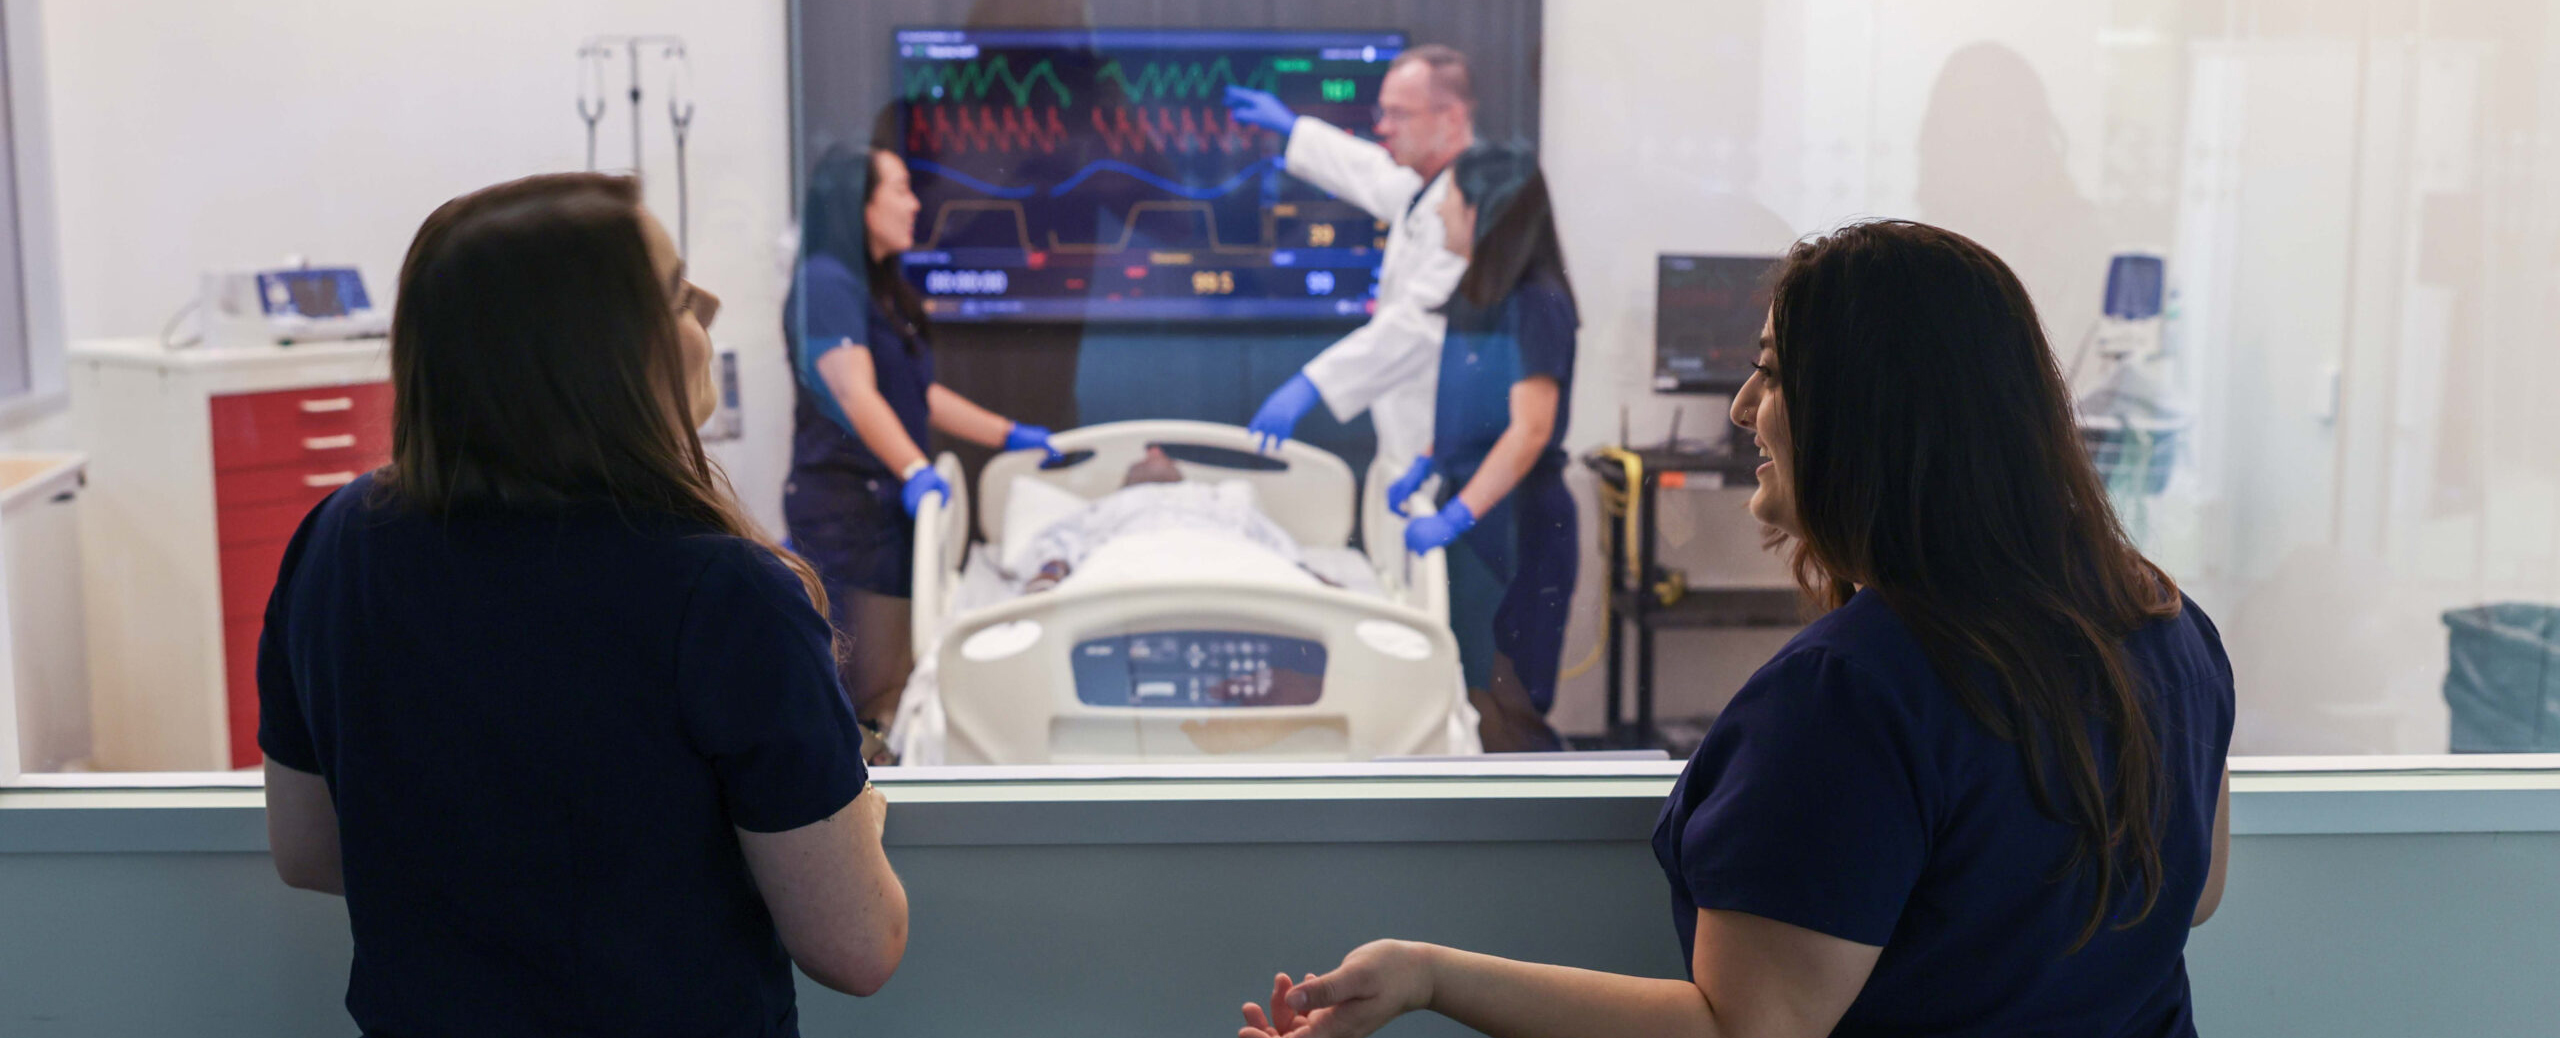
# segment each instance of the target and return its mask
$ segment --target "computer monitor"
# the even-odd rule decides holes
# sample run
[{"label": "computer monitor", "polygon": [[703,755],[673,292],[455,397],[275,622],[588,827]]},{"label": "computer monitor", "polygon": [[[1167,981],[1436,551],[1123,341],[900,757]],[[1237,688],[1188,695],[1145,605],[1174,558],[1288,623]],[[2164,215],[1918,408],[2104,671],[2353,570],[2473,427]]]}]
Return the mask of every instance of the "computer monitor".
[{"label": "computer monitor", "polygon": [[893,74],[903,154],[921,205],[916,246],[902,257],[902,272],[937,322],[1362,320],[1372,309],[1385,230],[1372,215],[1288,174],[1282,166],[1282,135],[1234,121],[1223,99],[1229,85],[1269,91],[1298,113],[1364,133],[1372,124],[1380,81],[1406,41],[1403,33],[1284,30],[903,28],[894,32]]},{"label": "computer monitor", "polygon": [[1658,257],[1657,278],[1655,391],[1666,393],[1732,393],[1748,380],[1768,310],[1772,278],[1780,258],[1769,256],[1689,255],[1662,254]]}]

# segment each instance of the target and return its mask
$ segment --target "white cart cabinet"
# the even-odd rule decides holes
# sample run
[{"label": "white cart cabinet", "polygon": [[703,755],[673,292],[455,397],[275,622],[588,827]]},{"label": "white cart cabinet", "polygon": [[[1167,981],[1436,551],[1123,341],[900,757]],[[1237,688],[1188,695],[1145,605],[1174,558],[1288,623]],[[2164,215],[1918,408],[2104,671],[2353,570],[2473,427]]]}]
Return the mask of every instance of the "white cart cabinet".
[{"label": "white cart cabinet", "polygon": [[82,514],[97,766],[113,770],[217,770],[257,766],[255,653],[263,612],[285,545],[307,511],[327,494],[388,459],[391,411],[386,344],[381,340],[268,347],[165,350],[152,340],[101,340],[74,344],[68,356],[76,442],[89,453],[89,487]]}]

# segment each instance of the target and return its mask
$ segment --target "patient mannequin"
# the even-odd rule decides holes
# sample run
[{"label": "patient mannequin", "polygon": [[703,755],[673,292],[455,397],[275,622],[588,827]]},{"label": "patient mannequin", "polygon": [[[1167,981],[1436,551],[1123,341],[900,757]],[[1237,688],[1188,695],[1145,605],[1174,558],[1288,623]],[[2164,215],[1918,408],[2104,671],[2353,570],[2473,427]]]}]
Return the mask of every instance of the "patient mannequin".
[{"label": "patient mannequin", "polygon": [[1162,530],[1185,529],[1212,531],[1238,537],[1304,568],[1299,548],[1286,532],[1255,507],[1250,489],[1241,483],[1214,484],[1185,481],[1177,463],[1159,447],[1150,445],[1143,457],[1128,468],[1119,490],[1094,501],[1081,512],[1050,526],[1034,540],[1029,557],[1038,561],[1021,588],[1026,593],[1048,590],[1068,578],[1092,550],[1117,536]]}]

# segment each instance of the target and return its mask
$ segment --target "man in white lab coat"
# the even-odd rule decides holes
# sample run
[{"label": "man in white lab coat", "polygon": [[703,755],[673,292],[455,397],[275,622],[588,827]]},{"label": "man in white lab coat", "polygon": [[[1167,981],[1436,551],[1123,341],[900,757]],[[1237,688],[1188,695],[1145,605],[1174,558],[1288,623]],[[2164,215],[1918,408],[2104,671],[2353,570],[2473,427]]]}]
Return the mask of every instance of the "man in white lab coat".
[{"label": "man in white lab coat", "polygon": [[[1444,172],[1473,141],[1473,94],[1466,58],[1451,47],[1427,44],[1398,54],[1381,84],[1375,129],[1380,143],[1371,143],[1313,117],[1298,117],[1271,94],[1230,86],[1225,97],[1237,120],[1286,135],[1285,169],[1389,223],[1374,313],[1367,323],[1329,347],[1267,399],[1249,425],[1268,448],[1290,437],[1297,422],[1320,398],[1340,421],[1370,410],[1378,441],[1377,462],[1401,472],[1431,446],[1438,358],[1446,320],[1437,312],[1463,273],[1466,262],[1444,248],[1439,200],[1450,189]],[[1414,490],[1399,480],[1400,496]]]}]

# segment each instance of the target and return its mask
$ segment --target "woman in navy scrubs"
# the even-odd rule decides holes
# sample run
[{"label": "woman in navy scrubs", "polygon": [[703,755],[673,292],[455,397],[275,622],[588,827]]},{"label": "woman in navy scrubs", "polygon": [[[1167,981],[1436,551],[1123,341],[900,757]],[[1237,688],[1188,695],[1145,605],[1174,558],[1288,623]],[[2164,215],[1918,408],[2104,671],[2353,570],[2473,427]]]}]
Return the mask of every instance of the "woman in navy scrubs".
[{"label": "woman in navy scrubs", "polygon": [[708,332],[719,300],[686,280],[674,246],[627,178],[568,173],[506,183],[450,201],[425,220],[402,267],[390,345],[395,408],[391,464],[336,491],[308,515],[290,542],[265,616],[256,669],[274,866],[289,885],[345,896],[355,949],[345,1005],[369,1035],[796,1035],[793,964],[820,983],[858,995],[877,990],[902,958],[906,898],[880,847],[886,804],[867,783],[856,721],[838,689],[821,589],[807,565],[754,530],[693,431],[713,408]]},{"label": "woman in navy scrubs", "polygon": [[800,259],[783,318],[797,374],[792,462],[782,505],[791,545],[813,562],[835,607],[832,619],[847,639],[842,682],[865,723],[885,728],[912,666],[909,611],[915,511],[928,495],[950,493],[924,452],[929,430],[1003,450],[1048,449],[1048,430],[1004,419],[937,383],[923,301],[896,273],[896,258],[914,245],[919,201],[909,186],[908,169],[884,136],[865,149],[831,149],[815,164],[803,210]]},{"label": "woman in navy scrubs", "polygon": [[1441,208],[1447,249],[1470,262],[1447,303],[1448,325],[1440,353],[1432,453],[1418,459],[1390,491],[1392,511],[1405,515],[1405,501],[1430,473],[1442,476],[1439,510],[1407,524],[1406,543],[1416,554],[1449,546],[1452,623],[1487,751],[1537,751],[1563,748],[1544,716],[1552,707],[1579,548],[1576,508],[1562,478],[1566,457],[1561,445],[1569,415],[1578,319],[1543,177],[1530,153],[1509,148],[1479,147],[1460,155]]},{"label": "woman in navy scrubs", "polygon": [[1966,238],[1920,224],[1876,221],[1799,245],[1782,268],[1756,374],[1734,400],[1733,416],[1766,453],[1750,512],[1790,541],[1807,591],[1828,609],[1750,680],[1721,715],[1672,792],[1654,838],[1690,976],[1676,981],[1605,974],[1397,941],[1364,944],[1328,975],[1275,982],[1272,1011],[1248,1004],[1244,1034],[1364,1035],[1401,1013],[1425,1007],[1503,1035],[2194,1035],[2183,943],[2219,904],[2228,849],[2226,758],[2234,709],[2230,667],[2211,622],[2124,538],[2075,429],[2067,392],[2024,290],[2002,261]]}]

